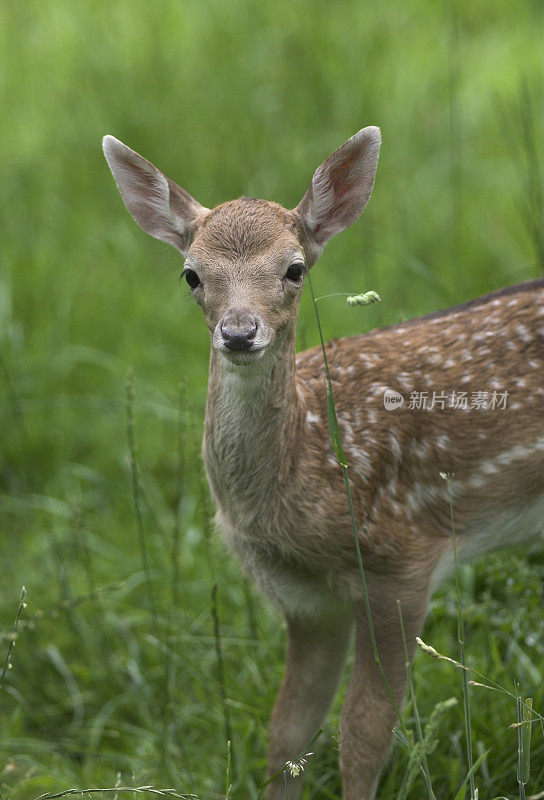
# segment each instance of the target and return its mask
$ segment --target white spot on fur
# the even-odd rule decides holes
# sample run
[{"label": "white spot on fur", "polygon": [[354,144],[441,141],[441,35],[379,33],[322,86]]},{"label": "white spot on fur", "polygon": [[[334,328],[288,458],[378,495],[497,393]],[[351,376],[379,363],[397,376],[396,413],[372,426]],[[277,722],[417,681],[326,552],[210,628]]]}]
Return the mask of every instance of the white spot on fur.
[{"label": "white spot on fur", "polygon": [[518,324],[514,327],[520,339],[525,342],[530,342],[532,339],[529,329],[524,325]]},{"label": "white spot on fur", "polygon": [[539,439],[529,445],[516,445],[512,448],[501,453],[493,459],[486,461],[479,465],[477,469],[468,482],[472,488],[480,488],[486,484],[487,480],[485,476],[494,475],[501,471],[501,468],[510,466],[514,462],[536,454],[544,447],[544,439]]},{"label": "white spot on fur", "polygon": [[361,447],[352,444],[346,447],[348,464],[365,482],[368,480],[368,474],[372,466],[372,462],[367,452]]},{"label": "white spot on fur", "polygon": [[430,484],[426,485],[420,484],[407,493],[405,502],[409,509],[416,514],[422,511],[428,505],[439,499],[444,499],[448,497],[448,490],[445,482],[439,484]]},{"label": "white spot on fur", "polygon": [[372,383],[368,390],[368,394],[372,396],[378,396],[381,398],[385,392],[390,388],[382,384],[376,383]]},{"label": "white spot on fur", "polygon": [[410,448],[412,453],[415,458],[422,459],[426,459],[430,454],[430,448],[426,440],[419,442],[417,440],[413,440]]},{"label": "white spot on fur", "polygon": [[501,465],[493,462],[487,462],[480,466],[480,472],[486,475],[492,475],[498,473]]},{"label": "white spot on fur", "polygon": [[402,450],[399,442],[396,436],[393,432],[389,432],[389,439],[393,456],[398,460],[400,460],[402,456]]}]

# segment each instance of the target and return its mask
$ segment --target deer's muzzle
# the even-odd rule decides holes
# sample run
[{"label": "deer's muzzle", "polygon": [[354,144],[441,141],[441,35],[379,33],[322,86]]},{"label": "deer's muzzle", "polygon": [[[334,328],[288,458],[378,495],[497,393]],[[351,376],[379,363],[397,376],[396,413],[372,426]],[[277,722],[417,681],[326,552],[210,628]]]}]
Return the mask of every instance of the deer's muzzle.
[{"label": "deer's muzzle", "polygon": [[250,309],[246,307],[227,310],[215,328],[213,339],[214,347],[225,352],[238,353],[254,351],[259,351],[268,344],[270,337],[267,333],[267,327],[262,319]]}]

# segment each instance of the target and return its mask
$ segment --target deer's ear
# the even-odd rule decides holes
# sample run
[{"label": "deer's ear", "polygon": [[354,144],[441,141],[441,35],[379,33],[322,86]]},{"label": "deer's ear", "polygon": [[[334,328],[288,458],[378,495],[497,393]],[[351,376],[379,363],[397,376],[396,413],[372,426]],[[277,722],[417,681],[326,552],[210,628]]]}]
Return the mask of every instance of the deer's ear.
[{"label": "deer's ear", "polygon": [[374,183],[378,160],[381,140],[381,133],[379,127],[369,126],[359,131],[324,161],[315,172],[308,190],[294,212],[302,223],[306,236],[311,263],[315,263],[329,238],[340,232],[357,220],[368,203]]},{"label": "deer's ear", "polygon": [[125,205],[134,219],[142,229],[151,235],[176,247],[185,256],[194,237],[197,226],[210,210],[201,205],[187,192],[167,177],[150,162],[112,136],[108,135],[103,138],[103,151]]}]

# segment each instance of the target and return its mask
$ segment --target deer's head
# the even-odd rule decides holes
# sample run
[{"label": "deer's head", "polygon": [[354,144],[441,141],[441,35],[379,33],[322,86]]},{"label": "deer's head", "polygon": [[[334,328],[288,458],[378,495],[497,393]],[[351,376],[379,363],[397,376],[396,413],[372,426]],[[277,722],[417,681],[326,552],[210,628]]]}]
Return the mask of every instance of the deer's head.
[{"label": "deer's head", "polygon": [[378,127],[366,127],[353,136],[318,167],[302,200],[292,211],[275,203],[245,197],[208,209],[144,158],[113,137],[105,136],[103,142],[104,153],[127,209],[145,232],[176,247],[185,258],[183,274],[195,299],[204,311],[214,350],[231,364],[247,365],[280,347],[285,338],[293,333],[300,296],[306,272],[317,260],[329,238],[342,231],[358,219],[370,198],[377,166],[381,137]]}]

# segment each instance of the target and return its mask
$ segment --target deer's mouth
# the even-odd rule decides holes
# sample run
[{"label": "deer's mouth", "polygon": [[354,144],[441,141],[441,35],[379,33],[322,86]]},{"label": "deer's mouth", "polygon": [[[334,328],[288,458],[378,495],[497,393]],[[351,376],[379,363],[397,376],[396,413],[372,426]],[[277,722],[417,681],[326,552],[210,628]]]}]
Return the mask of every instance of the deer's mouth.
[{"label": "deer's mouth", "polygon": [[225,347],[215,348],[220,352],[222,357],[232,364],[242,366],[248,366],[262,358],[265,351],[265,347],[255,347],[250,349],[240,350],[229,349]]}]

